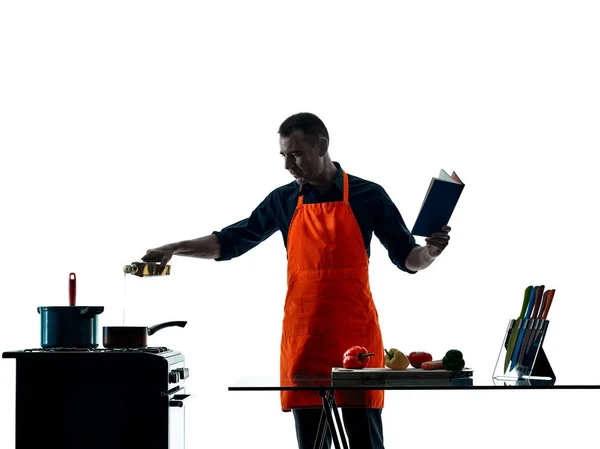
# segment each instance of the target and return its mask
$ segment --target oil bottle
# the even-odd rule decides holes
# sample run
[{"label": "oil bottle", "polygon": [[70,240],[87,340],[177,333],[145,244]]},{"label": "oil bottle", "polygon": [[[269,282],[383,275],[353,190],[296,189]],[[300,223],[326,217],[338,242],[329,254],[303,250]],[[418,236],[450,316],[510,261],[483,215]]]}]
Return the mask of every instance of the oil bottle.
[{"label": "oil bottle", "polygon": [[164,276],[170,274],[170,265],[164,265],[164,266],[159,263],[133,262],[130,264],[125,266],[123,270],[125,274],[132,274],[140,277],[157,276]]}]

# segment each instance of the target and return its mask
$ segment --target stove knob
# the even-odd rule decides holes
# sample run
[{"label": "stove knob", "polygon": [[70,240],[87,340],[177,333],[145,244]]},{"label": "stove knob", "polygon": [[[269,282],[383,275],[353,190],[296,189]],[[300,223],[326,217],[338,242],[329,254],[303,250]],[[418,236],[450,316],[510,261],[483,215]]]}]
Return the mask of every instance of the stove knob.
[{"label": "stove knob", "polygon": [[178,368],[176,371],[179,373],[180,377],[180,379],[185,379],[189,377],[189,369],[187,368]]},{"label": "stove knob", "polygon": [[169,373],[169,383],[178,383],[180,378],[178,370],[174,370]]}]

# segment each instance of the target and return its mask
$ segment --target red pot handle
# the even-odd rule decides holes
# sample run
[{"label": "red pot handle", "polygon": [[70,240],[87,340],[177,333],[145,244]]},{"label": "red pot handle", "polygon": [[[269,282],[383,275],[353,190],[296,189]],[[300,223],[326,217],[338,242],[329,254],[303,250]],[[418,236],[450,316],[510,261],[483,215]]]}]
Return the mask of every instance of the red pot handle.
[{"label": "red pot handle", "polygon": [[76,277],[75,273],[70,273],[69,278],[69,305],[71,306],[75,306],[76,300]]}]

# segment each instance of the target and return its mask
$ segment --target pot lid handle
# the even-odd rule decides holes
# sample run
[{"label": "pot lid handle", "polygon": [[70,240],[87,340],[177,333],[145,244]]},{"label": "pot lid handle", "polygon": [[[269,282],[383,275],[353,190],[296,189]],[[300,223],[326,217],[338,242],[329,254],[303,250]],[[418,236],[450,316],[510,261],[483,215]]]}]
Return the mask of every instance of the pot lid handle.
[{"label": "pot lid handle", "polygon": [[75,306],[76,304],[76,274],[72,272],[71,272],[69,276],[69,305],[71,306]]},{"label": "pot lid handle", "polygon": [[87,317],[91,317],[100,314],[104,311],[104,307],[102,306],[89,306],[81,309],[80,314],[81,315]]}]

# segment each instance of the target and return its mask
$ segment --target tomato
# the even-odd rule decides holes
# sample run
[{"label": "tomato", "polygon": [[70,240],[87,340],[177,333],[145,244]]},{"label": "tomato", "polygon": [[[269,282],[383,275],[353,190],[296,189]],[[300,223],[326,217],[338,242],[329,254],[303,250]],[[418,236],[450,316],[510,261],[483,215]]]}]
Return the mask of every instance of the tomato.
[{"label": "tomato", "polygon": [[430,353],[418,351],[419,352],[411,352],[408,357],[410,364],[415,368],[421,368],[422,363],[432,361],[432,356]]}]

